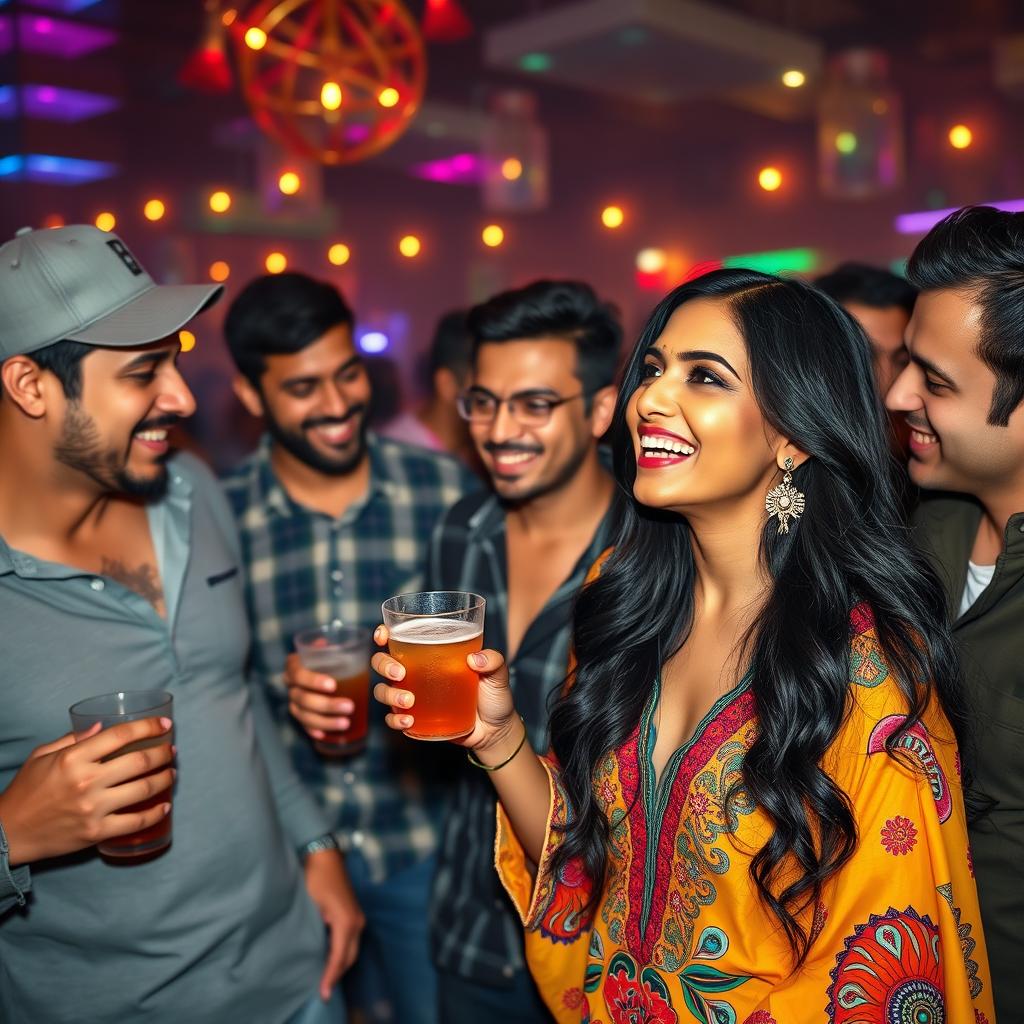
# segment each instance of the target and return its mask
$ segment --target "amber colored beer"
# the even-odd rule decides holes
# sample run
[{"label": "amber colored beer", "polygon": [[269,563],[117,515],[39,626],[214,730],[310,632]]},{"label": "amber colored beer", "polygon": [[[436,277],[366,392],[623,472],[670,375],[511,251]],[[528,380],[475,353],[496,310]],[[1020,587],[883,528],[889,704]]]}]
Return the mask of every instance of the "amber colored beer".
[{"label": "amber colored beer", "polygon": [[462,737],[472,731],[476,718],[479,677],[467,664],[467,656],[482,649],[482,627],[476,623],[442,618],[418,617],[390,627],[389,653],[406,668],[406,676],[400,685],[415,695],[415,703],[410,713],[414,716],[414,725],[405,733],[412,738],[426,740],[447,740]]},{"label": "amber colored beer", "polygon": [[[98,845],[99,852],[104,856],[121,858],[143,856],[164,848],[171,842],[172,811],[168,811],[167,815],[150,827],[129,834],[106,839]],[[122,808],[118,813],[142,812],[171,801],[171,789],[169,788],[144,801]],[[166,736],[159,736],[129,744],[119,750],[111,757],[104,759],[108,761],[132,752],[159,746],[171,740]],[[166,765],[139,776],[140,779],[166,771]]]},{"label": "amber colored beer", "polygon": [[340,756],[355,753],[364,748],[367,736],[370,690],[369,669],[366,652],[362,650],[355,652],[329,647],[321,651],[315,649],[303,651],[302,662],[306,668],[333,677],[338,687],[331,697],[348,698],[353,702],[354,709],[350,717],[350,728],[344,731],[324,731],[324,739],[314,741],[316,749],[322,754]]}]

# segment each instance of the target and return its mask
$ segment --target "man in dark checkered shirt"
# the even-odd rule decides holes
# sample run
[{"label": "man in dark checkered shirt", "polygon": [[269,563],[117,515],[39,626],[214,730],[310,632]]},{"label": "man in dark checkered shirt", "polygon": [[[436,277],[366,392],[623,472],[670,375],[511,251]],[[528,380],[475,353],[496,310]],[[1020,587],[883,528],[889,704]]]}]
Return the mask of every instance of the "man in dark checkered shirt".
[{"label": "man in dark checkered shirt", "polygon": [[422,589],[428,539],[443,511],[476,485],[454,458],[374,436],[365,429],[372,388],[352,338],[353,316],[337,290],[298,273],[257,278],[238,296],[228,313],[224,332],[239,372],[235,391],[249,411],[264,419],[268,432],[257,450],[223,482],[238,523],[247,575],[246,594],[254,633],[253,668],[267,683],[270,700],[296,768],[330,818],[367,923],[349,1002],[360,1005],[376,997],[383,983],[398,1021],[436,1023],[435,977],[427,944],[427,904],[446,795],[447,748],[411,742],[384,727],[382,710],[373,703],[366,751],[343,759],[317,754],[311,738],[348,727],[349,700],[284,687],[284,670],[295,632],[338,620],[372,629],[379,622],[381,601],[394,594]]},{"label": "man in dark checkered shirt", "polygon": [[[535,750],[548,746],[548,701],[566,677],[573,603],[587,573],[610,541],[614,482],[599,459],[598,440],[610,423],[616,396],[614,382],[621,331],[612,312],[586,285],[573,282],[541,282],[498,296],[469,313],[469,329],[474,338],[473,382],[458,404],[497,492],[467,496],[445,515],[431,545],[428,588],[475,591],[487,599],[484,645],[506,653],[512,689]],[[432,950],[440,972],[440,1016],[444,1024],[477,1024],[482,1021],[522,1024],[551,1020],[524,965],[522,927],[494,869],[495,795],[487,775],[464,762],[446,821],[431,912]]]}]

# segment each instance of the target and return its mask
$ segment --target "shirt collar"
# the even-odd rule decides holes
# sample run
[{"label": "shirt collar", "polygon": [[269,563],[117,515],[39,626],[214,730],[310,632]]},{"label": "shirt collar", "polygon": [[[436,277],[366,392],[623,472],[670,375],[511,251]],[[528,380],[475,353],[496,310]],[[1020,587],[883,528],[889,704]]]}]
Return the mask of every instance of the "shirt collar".
[{"label": "shirt collar", "polygon": [[[263,504],[274,513],[285,518],[301,513],[310,514],[310,510],[305,508],[290,497],[274,470],[271,457],[274,439],[266,432],[260,440],[255,459],[255,488],[254,499]],[[370,488],[365,502],[359,503],[358,508],[362,509],[374,498],[380,496],[387,500],[394,498],[400,487],[389,464],[380,439],[373,431],[367,431],[366,445],[370,463]]]}]

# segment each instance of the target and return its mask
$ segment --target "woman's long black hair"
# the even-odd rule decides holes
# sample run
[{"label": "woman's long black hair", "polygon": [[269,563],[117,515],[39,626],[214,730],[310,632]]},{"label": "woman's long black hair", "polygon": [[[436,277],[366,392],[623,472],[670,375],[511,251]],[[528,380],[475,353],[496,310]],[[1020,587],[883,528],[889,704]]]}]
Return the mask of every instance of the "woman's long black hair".
[{"label": "woman's long black hair", "polygon": [[847,710],[850,664],[850,610],[862,600],[870,606],[890,670],[905,696],[909,714],[903,732],[918,719],[934,693],[961,741],[965,727],[956,659],[941,584],[911,542],[901,506],[900,469],[892,457],[885,415],[875,389],[868,343],[858,324],[827,296],[800,282],[740,269],[714,271],[673,290],[654,310],[627,365],[612,431],[616,478],[629,497],[612,553],[598,577],[578,598],[574,629],[575,683],[555,704],[551,718],[552,748],[562,767],[572,814],[554,868],[581,856],[599,897],[605,874],[609,825],[593,794],[592,778],[608,751],[618,748],[636,728],[662,664],[685,642],[693,621],[695,571],[688,524],[680,517],[644,507],[631,498],[637,468],[625,408],[640,382],[645,351],[658,339],[676,308],[697,298],[722,299],[747,344],[754,393],[767,422],[811,457],[793,473],[794,484],[807,496],[806,512],[784,535],[768,517],[758,542],[774,586],[752,627],[748,643],[758,734],[745,759],[738,798],[752,802],[773,821],[773,834],[752,860],[750,871],[760,897],[782,926],[799,965],[810,943],[805,912],[818,903],[824,883],[852,856],[858,838],[849,799],[822,767],[823,756],[837,735]]}]

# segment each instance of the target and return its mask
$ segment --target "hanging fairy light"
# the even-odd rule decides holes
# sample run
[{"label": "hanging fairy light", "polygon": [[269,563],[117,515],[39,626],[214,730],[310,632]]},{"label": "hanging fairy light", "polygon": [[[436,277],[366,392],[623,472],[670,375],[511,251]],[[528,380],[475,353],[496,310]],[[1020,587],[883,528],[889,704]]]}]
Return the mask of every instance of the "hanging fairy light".
[{"label": "hanging fairy light", "polygon": [[367,158],[392,144],[407,128],[423,100],[426,72],[423,38],[415,21],[401,0],[259,0],[243,9],[229,29],[236,43],[241,88],[260,130],[296,156],[328,165],[352,163]]}]

